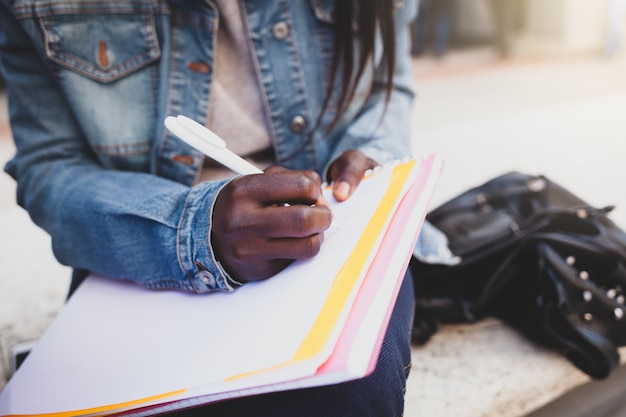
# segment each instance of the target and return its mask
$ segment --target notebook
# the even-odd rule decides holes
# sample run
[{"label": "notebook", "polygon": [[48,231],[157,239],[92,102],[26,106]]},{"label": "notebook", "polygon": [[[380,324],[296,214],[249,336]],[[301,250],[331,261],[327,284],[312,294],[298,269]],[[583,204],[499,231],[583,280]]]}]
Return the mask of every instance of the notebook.
[{"label": "notebook", "polygon": [[128,282],[92,275],[79,288],[53,321],[27,359],[0,395],[0,416],[19,415],[45,416],[152,415],[247,395],[336,383],[363,377],[373,372],[393,306],[443,164],[435,154],[386,166],[365,177],[351,198],[341,203],[334,201],[330,189],[325,191],[333,212],[333,225],[318,255],[313,258],[296,262],[267,281],[248,284],[231,293],[191,294],[172,291],[150,291]]}]

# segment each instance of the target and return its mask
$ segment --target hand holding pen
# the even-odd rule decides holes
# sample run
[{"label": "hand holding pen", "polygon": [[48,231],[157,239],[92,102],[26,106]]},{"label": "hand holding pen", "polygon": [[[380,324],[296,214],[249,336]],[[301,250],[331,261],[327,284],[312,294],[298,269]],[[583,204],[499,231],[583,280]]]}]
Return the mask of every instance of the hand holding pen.
[{"label": "hand holding pen", "polygon": [[[311,257],[318,253],[323,240],[323,233],[331,226],[332,215],[323,197],[320,177],[313,171],[296,171],[275,167],[269,168],[262,176],[250,174],[263,174],[261,170],[229,150],[221,138],[195,121],[184,116],[169,117],[165,121],[166,127],[178,137],[208,156],[242,176],[228,183],[218,194],[213,211],[211,238],[216,257],[231,276],[241,282],[256,281],[271,277],[290,264],[293,260]],[[329,181],[332,185],[334,198],[338,201],[344,201],[353,193],[366,171],[375,168],[378,164],[359,151],[353,149],[345,152],[333,162],[328,171]]]},{"label": "hand holding pen", "polygon": [[289,265],[293,260],[313,257],[319,252],[325,231],[330,227],[332,220],[331,210],[327,205],[316,204],[320,199],[322,191],[320,177],[314,171],[295,171],[277,167],[272,167],[267,169],[263,175],[251,175],[239,177],[230,182],[219,192],[214,205],[211,238],[216,256],[230,275],[241,282],[262,280],[271,277]]},{"label": "hand holding pen", "polygon": [[[172,133],[212,158],[242,175],[232,180],[218,193],[212,215],[211,243],[217,259],[231,276],[241,282],[262,280],[275,275],[295,260],[312,257],[319,252],[323,239],[323,233],[331,225],[332,215],[328,205],[319,203],[322,199],[321,178],[313,171],[295,171],[277,167],[272,167],[263,172],[227,149],[225,142],[201,125],[183,116],[166,118],[165,125]],[[264,175],[245,175],[260,173]]]}]

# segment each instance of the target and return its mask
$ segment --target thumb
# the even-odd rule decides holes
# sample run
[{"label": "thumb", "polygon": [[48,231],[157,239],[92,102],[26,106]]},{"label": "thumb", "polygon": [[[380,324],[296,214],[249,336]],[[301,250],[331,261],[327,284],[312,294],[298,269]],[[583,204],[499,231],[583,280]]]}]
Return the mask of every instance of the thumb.
[{"label": "thumb", "polygon": [[364,171],[368,168],[369,162],[367,158],[360,152],[355,150],[348,150],[341,157],[336,160],[331,169],[331,178],[333,185],[333,195],[336,200],[343,201],[350,197],[361,181]]}]

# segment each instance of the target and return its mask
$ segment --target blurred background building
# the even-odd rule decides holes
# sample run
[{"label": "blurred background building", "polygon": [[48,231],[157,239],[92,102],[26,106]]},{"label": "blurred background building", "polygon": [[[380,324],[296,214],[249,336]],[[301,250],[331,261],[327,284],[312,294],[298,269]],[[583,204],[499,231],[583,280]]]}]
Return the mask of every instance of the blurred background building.
[{"label": "blurred background building", "polygon": [[618,52],[622,47],[626,14],[626,0],[421,0],[421,15],[414,24],[413,31],[415,41],[413,51],[415,55],[430,54],[441,57],[450,49],[461,49],[491,46],[499,57],[506,58],[518,56],[550,56],[577,53],[600,53],[610,56]]}]

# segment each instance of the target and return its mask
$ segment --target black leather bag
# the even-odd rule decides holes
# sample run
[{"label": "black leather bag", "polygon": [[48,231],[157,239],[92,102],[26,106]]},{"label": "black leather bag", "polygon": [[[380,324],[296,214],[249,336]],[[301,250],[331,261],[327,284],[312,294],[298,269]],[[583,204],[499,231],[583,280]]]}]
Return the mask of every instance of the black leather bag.
[{"label": "black leather bag", "polygon": [[474,322],[488,316],[497,317],[513,326],[533,341],[558,349],[575,365],[593,378],[603,379],[619,365],[618,347],[626,344],[626,233],[607,217],[612,207],[599,209],[592,207],[569,191],[545,177],[512,172],[495,178],[448,201],[428,214],[427,219],[448,237],[451,251],[460,258],[460,262],[452,266],[427,264],[413,258],[410,265],[414,278],[417,303],[413,336],[414,343],[424,343],[436,329],[436,322]]}]

